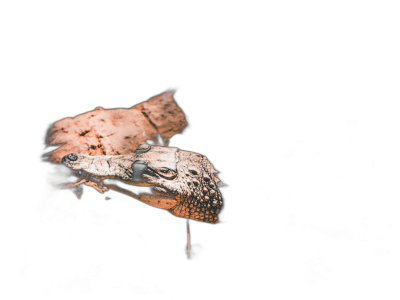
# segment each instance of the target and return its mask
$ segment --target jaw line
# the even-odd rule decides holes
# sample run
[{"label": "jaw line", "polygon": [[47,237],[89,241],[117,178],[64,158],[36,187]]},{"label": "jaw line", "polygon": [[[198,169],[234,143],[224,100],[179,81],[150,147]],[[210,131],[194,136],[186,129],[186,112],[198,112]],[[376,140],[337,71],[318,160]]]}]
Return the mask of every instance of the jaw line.
[{"label": "jaw line", "polygon": [[[89,173],[81,170],[81,174],[78,170],[74,170],[72,175],[85,180],[91,182],[107,187],[109,189],[133,198],[138,200],[149,205],[159,208],[167,210],[175,206],[178,202],[177,200],[171,197],[158,195],[154,193],[148,193],[144,192],[136,193],[128,189],[121,187],[118,182],[135,187],[146,187],[150,188],[152,187],[156,187],[156,185],[138,185],[130,184],[117,180],[113,179],[113,177],[104,176],[103,178],[96,178],[95,176],[91,177]],[[111,179],[110,181],[106,179]]]},{"label": "jaw line", "polygon": [[[142,202],[155,207],[167,210],[175,206],[179,202],[175,199],[170,197],[158,195],[153,193],[148,193],[144,192],[136,193],[111,182],[107,182],[102,185],[112,190],[125,195],[136,199]],[[153,186],[148,186],[151,187]]]},{"label": "jaw line", "polygon": [[137,199],[139,198],[139,194],[137,194],[131,191],[113,183],[106,182],[105,184],[103,181],[103,186],[104,186],[110,189],[111,190],[115,191],[133,198]]}]

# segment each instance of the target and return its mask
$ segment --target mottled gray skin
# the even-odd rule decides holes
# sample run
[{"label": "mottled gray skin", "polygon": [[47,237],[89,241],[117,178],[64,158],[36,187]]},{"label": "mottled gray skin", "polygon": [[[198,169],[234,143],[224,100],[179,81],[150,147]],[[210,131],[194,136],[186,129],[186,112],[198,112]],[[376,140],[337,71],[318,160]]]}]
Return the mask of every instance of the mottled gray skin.
[{"label": "mottled gray skin", "polygon": [[205,156],[192,152],[180,150],[178,148],[168,147],[152,146],[144,143],[137,148],[132,155],[116,156],[93,156],[74,154],[68,154],[61,161],[73,170],[80,170],[100,178],[114,178],[133,183],[133,172],[132,164],[137,163],[145,164],[147,167],[142,177],[144,182],[155,187],[152,192],[160,195],[174,198],[178,202],[168,210],[176,216],[207,222],[214,223],[218,222],[218,214],[222,208],[223,202],[218,186],[220,182],[216,175],[217,172]]}]

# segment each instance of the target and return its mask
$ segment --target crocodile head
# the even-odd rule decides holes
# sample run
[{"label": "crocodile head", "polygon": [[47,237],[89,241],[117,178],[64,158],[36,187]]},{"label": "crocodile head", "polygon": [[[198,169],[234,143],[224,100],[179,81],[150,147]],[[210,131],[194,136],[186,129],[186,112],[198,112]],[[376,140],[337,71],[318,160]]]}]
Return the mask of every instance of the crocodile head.
[{"label": "crocodile head", "polygon": [[141,177],[144,184],[154,186],[152,190],[156,197],[165,197],[174,199],[174,205],[167,209],[175,216],[213,223],[218,222],[218,215],[223,205],[223,200],[219,189],[220,181],[216,175],[217,172],[205,156],[192,152],[184,151],[174,147],[168,147],[154,146],[143,143],[136,149],[132,155],[120,156],[93,156],[74,154],[68,154],[61,161],[73,170],[82,170],[90,174],[103,178],[117,178],[134,183],[134,163],[147,165]]}]

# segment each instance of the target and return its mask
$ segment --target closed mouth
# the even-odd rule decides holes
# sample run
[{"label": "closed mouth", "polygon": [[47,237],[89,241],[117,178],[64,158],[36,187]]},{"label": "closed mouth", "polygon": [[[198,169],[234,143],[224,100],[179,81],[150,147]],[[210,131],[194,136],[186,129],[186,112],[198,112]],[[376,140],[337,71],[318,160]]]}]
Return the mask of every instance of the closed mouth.
[{"label": "closed mouth", "polygon": [[135,198],[141,194],[156,194],[162,196],[168,196],[169,192],[164,189],[165,193],[159,193],[157,186],[153,185],[144,186],[140,185],[141,186],[125,183],[121,181],[111,178],[99,178],[92,175],[83,171],[77,171],[75,170],[71,172],[73,176],[84,179],[88,181],[93,182],[100,186],[104,186],[111,190],[113,190]]},{"label": "closed mouth", "polygon": [[112,186],[117,186],[119,189],[128,191],[137,195],[142,193],[151,194],[152,192],[151,188],[154,186],[140,186],[124,183],[120,181],[111,179],[104,179],[102,185],[107,186],[114,185]]}]

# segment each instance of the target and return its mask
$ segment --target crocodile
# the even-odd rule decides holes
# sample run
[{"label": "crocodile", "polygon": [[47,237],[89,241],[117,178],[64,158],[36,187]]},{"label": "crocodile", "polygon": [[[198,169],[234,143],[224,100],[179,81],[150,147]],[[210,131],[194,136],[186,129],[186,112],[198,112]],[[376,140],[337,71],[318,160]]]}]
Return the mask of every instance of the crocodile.
[{"label": "crocodile", "polygon": [[[65,155],[62,159],[62,163],[71,169],[101,179],[117,179],[126,183],[142,186],[153,186],[151,194],[141,194],[136,198],[150,205],[170,211],[174,216],[210,223],[217,223],[219,213],[223,206],[223,199],[219,189],[223,184],[216,175],[218,173],[206,157],[197,153],[181,150],[175,147],[156,146],[143,143],[136,148],[131,155],[105,156],[94,156],[72,153]],[[134,180],[138,176],[135,164],[145,165],[139,180]]]}]

